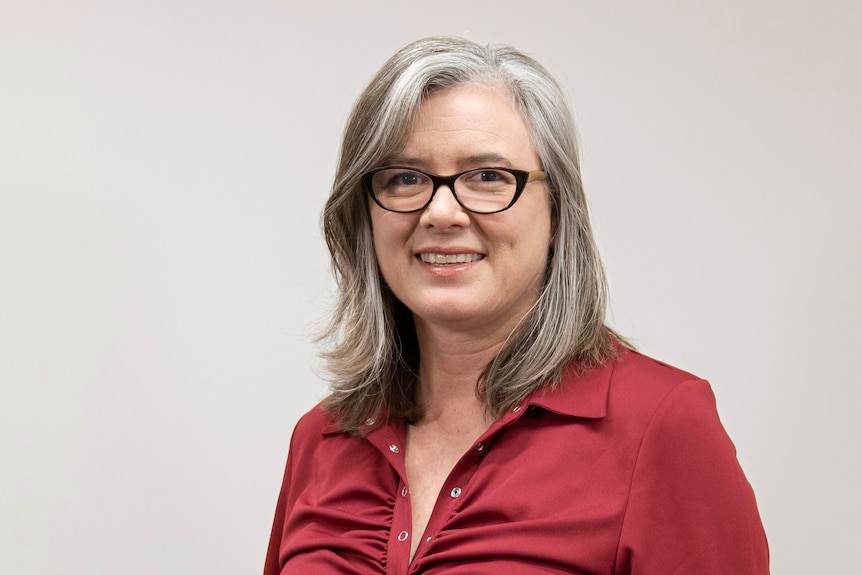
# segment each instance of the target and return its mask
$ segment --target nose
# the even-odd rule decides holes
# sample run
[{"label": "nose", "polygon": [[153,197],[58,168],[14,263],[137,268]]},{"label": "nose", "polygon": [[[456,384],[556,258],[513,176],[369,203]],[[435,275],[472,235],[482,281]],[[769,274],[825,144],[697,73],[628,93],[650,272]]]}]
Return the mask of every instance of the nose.
[{"label": "nose", "polygon": [[469,213],[458,203],[452,190],[449,186],[443,184],[438,188],[431,201],[421,213],[420,222],[423,225],[443,229],[447,229],[453,227],[463,227],[469,225],[470,221]]}]

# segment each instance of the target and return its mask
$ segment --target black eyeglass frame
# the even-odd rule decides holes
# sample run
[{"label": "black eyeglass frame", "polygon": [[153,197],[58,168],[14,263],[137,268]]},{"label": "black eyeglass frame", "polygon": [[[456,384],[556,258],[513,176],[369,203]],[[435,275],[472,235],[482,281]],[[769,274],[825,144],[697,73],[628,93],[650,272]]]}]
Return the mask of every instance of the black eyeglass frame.
[{"label": "black eyeglass frame", "polygon": [[[546,172],[542,170],[525,171],[517,169],[498,167],[487,167],[475,168],[448,176],[435,175],[415,168],[403,166],[383,166],[364,173],[360,176],[362,186],[378,206],[385,210],[395,213],[414,213],[422,211],[430,204],[441,185],[447,186],[455,199],[462,208],[469,212],[479,214],[494,214],[507,210],[513,206],[523,192],[527,184],[533,181],[545,181],[547,177]],[[500,209],[488,212],[472,210],[462,203],[455,190],[455,180],[466,174],[484,170],[504,171],[515,177],[516,188],[512,198],[508,205]],[[374,175],[381,171],[391,169],[403,169],[422,174],[430,179],[433,185],[431,194],[425,204],[418,208],[404,211],[391,209],[383,205],[374,193],[372,182]]]}]

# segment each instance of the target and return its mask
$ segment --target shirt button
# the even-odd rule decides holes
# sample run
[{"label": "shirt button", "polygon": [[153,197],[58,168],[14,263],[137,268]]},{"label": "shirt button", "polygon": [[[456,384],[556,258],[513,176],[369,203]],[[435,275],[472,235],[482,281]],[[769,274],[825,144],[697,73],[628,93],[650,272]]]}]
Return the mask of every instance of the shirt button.
[{"label": "shirt button", "polygon": [[484,443],[479,442],[475,447],[475,450],[479,452],[483,451],[485,447]]},{"label": "shirt button", "polygon": [[392,453],[397,454],[400,452],[400,451],[397,445],[393,443],[389,445],[389,449]]},{"label": "shirt button", "polygon": [[408,489],[405,485],[402,489],[401,494],[402,497],[406,497],[406,496],[408,492]]},{"label": "shirt button", "polygon": [[461,488],[457,487],[456,487],[451,490],[450,494],[451,498],[455,499],[459,497],[460,496],[462,492]]},{"label": "shirt button", "polygon": [[405,542],[409,535],[407,531],[401,531],[398,536],[398,541],[400,542]]}]

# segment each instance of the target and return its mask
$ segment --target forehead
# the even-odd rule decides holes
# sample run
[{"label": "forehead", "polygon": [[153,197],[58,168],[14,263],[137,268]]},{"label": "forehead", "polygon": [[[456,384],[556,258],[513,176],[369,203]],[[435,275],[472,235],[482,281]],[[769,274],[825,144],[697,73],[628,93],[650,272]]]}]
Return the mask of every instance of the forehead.
[{"label": "forehead", "polygon": [[521,167],[535,168],[537,159],[526,123],[511,95],[506,91],[499,88],[476,85],[467,85],[432,93],[422,102],[401,149],[395,159],[407,163],[463,165],[485,158],[500,158],[513,165],[517,164]]}]

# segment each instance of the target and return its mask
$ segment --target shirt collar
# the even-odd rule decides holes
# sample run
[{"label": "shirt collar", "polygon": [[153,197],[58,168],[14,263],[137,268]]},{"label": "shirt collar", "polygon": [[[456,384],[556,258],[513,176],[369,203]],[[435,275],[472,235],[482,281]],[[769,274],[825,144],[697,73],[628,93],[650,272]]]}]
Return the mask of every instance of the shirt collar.
[{"label": "shirt collar", "polygon": [[[535,406],[565,416],[600,419],[606,416],[609,391],[615,361],[609,360],[603,364],[583,371],[573,364],[566,368],[559,384],[554,386],[546,385],[539,388],[526,398],[522,405]],[[620,355],[625,354],[623,350],[617,350]]]}]

